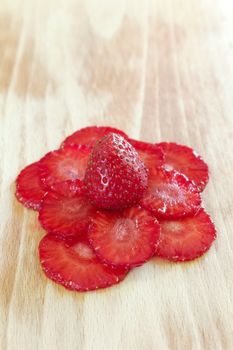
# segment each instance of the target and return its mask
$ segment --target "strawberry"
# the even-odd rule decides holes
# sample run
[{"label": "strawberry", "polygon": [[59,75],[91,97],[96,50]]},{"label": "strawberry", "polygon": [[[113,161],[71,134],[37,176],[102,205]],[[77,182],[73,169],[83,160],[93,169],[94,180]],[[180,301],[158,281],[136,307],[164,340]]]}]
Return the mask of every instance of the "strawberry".
[{"label": "strawberry", "polygon": [[133,146],[121,136],[114,133],[110,133],[101,139],[95,146],[90,157],[86,171],[84,182],[85,182],[88,197],[91,202],[99,208],[112,209],[119,209],[133,205],[139,201],[146,189],[148,176],[146,168]]},{"label": "strawberry", "polygon": [[73,180],[69,180],[53,184],[50,189],[51,190],[66,197],[67,196],[68,196],[71,194],[79,193],[79,192],[84,194],[84,188],[83,183],[82,181],[77,179],[78,180],[71,181]]},{"label": "strawberry", "polygon": [[75,183],[70,186],[62,184],[57,184],[55,190],[50,190],[45,196],[39,214],[39,220],[43,228],[51,233],[59,233],[63,235],[70,235],[79,234],[88,227],[91,216],[95,213],[95,208],[91,204],[87,202],[83,192],[83,188]]},{"label": "strawberry", "polygon": [[210,217],[203,209],[199,209],[201,210],[193,217],[188,217],[178,220],[161,221],[161,238],[158,249],[156,255],[174,261],[185,261],[192,260],[204,254],[210,247],[216,237],[216,230],[214,225]]},{"label": "strawberry", "polygon": [[61,146],[63,147],[69,145],[88,145],[89,147],[93,147],[97,141],[110,132],[118,134],[126,138],[127,138],[127,135],[122,131],[115,128],[109,127],[103,127],[91,126],[79,130],[74,133],[66,138],[63,142]]},{"label": "strawberry", "polygon": [[45,155],[40,161],[40,174],[43,184],[45,188],[49,188],[56,183],[63,182],[69,180],[75,180],[77,179],[82,180],[84,177],[85,171],[90,153],[90,149],[85,146],[67,146],[65,148],[50,152]]},{"label": "strawberry", "polygon": [[79,237],[65,238],[61,236],[48,234],[48,235],[44,236],[39,245],[39,256],[41,265],[44,272],[48,278],[70,290],[81,291],[86,291],[109,287],[122,281],[127,274],[128,270],[114,269],[104,265],[99,262],[95,254],[89,245],[85,237]]},{"label": "strawberry", "polygon": [[163,152],[160,147],[157,147],[156,145],[149,143],[143,142],[136,140],[132,139],[128,139],[131,144],[136,150],[143,161],[145,165],[149,171],[150,173],[150,170],[162,165],[164,160],[164,156]]},{"label": "strawberry", "polygon": [[88,237],[91,245],[97,255],[101,261],[109,265],[117,267],[127,268],[141,265],[152,257],[155,253],[159,242],[160,232],[160,226],[154,215],[138,206],[135,206],[118,212],[98,211],[93,218],[88,231]]},{"label": "strawberry", "polygon": [[25,207],[30,208],[35,210],[39,210],[41,205],[42,200],[46,192],[41,185],[39,173],[39,163],[37,162],[32,164],[31,164],[22,170],[18,176],[16,180],[16,192],[15,194],[18,201],[22,203]]},{"label": "strawberry", "polygon": [[161,168],[158,168],[153,170],[153,171],[150,175],[148,183],[148,188],[144,196],[141,201],[141,205],[146,209],[150,210],[159,218],[165,218],[172,219],[195,214],[201,205],[201,197],[196,186],[183,175],[173,171],[167,171]]},{"label": "strawberry", "polygon": [[194,150],[186,146],[173,143],[162,142],[162,143],[157,144],[161,149],[164,153],[165,158],[164,161],[164,168],[168,170],[174,170],[183,174],[196,184],[199,190],[199,191],[203,191],[205,187],[208,182],[209,177],[208,168],[207,164],[204,161]]}]

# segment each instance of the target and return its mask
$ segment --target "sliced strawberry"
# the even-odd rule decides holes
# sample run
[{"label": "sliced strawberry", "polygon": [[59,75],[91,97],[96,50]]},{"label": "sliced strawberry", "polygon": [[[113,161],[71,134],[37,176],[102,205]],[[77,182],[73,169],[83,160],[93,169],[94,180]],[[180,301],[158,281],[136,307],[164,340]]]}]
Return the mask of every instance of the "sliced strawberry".
[{"label": "sliced strawberry", "polygon": [[77,180],[74,181],[70,180],[53,184],[50,189],[51,190],[66,197],[66,196],[70,196],[70,194],[77,193],[81,193],[81,191],[84,195],[84,188],[83,183],[82,181],[77,179]]},{"label": "sliced strawberry", "polygon": [[118,267],[128,267],[139,266],[151,258],[155,253],[159,242],[160,232],[160,225],[154,216],[149,212],[137,206],[136,207],[132,207],[120,212],[111,212],[103,211],[97,212],[93,218],[88,231],[88,237],[91,245],[100,260],[110,265]]},{"label": "sliced strawberry", "polygon": [[84,182],[87,190],[87,195],[90,201],[99,208],[110,209],[121,209],[135,204],[139,201],[146,189],[147,185],[148,173],[146,168],[133,146],[121,136],[113,133],[110,133],[101,139],[95,146],[91,154],[86,171]]},{"label": "sliced strawberry", "polygon": [[162,142],[162,143],[156,145],[161,148],[164,153],[165,158],[164,161],[164,168],[168,170],[174,170],[181,173],[185,175],[192,181],[196,184],[200,191],[203,191],[205,187],[208,182],[209,178],[208,166],[200,156],[192,149],[186,146],[173,143]]},{"label": "sliced strawberry", "polygon": [[127,138],[127,135],[122,131],[118,129],[110,127],[103,127],[91,126],[79,130],[74,133],[66,138],[63,142],[61,146],[63,147],[69,145],[88,145],[89,147],[93,147],[96,142],[104,136],[111,132],[114,133],[118,134],[126,138]]},{"label": "sliced strawberry", "polygon": [[41,265],[44,272],[48,278],[70,290],[82,291],[86,291],[109,287],[122,281],[125,277],[128,271],[120,269],[114,269],[101,264],[98,260],[95,254],[89,245],[86,238],[82,237],[73,237],[70,239],[65,239],[58,235],[53,235],[49,234],[42,239],[39,246],[39,256]]},{"label": "sliced strawberry", "polygon": [[42,200],[46,192],[42,187],[39,174],[39,167],[38,162],[31,164],[22,170],[18,176],[16,180],[16,191],[15,195],[19,202],[23,204],[25,207],[30,208],[35,210],[39,210],[41,205]]},{"label": "sliced strawberry", "polygon": [[56,183],[63,182],[69,180],[83,180],[88,160],[90,153],[90,149],[85,146],[67,146],[65,148],[50,152],[43,157],[40,162],[40,175],[43,183],[46,188],[50,187]]},{"label": "sliced strawberry", "polygon": [[[66,186],[64,188],[58,189],[59,185],[57,183],[56,187],[56,191],[49,191],[44,198],[39,215],[39,220],[43,228],[51,233],[59,233],[65,235],[70,235],[79,234],[88,227],[91,218],[95,213],[95,209],[92,205],[88,203],[83,193],[83,190],[75,186]],[[61,186],[63,187],[65,185],[62,182]]]},{"label": "sliced strawberry", "polygon": [[148,188],[144,196],[141,201],[141,205],[154,213],[157,218],[178,218],[195,214],[200,207],[201,203],[201,199],[200,194],[196,186],[184,176],[174,171],[167,171],[161,168],[156,168],[150,175],[148,183]]},{"label": "sliced strawberry", "polygon": [[209,215],[202,209],[193,217],[187,217],[179,220],[165,221],[160,221],[161,227],[161,238],[158,249],[156,255],[174,261],[186,261],[194,259],[204,254],[210,247],[216,237],[216,230],[214,225]]},{"label": "sliced strawberry", "polygon": [[148,169],[150,172],[150,170],[162,165],[164,160],[164,156],[163,152],[160,147],[157,147],[156,145],[132,139],[129,139],[129,141],[133,146],[139,154],[145,165]]}]

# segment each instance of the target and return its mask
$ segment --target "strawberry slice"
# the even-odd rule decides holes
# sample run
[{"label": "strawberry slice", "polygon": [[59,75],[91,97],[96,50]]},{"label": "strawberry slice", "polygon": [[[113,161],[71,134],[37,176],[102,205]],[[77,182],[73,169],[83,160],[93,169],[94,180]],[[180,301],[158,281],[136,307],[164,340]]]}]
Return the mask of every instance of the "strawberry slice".
[{"label": "strawberry slice", "polygon": [[66,197],[67,196],[71,195],[69,194],[81,193],[81,191],[84,195],[84,188],[83,183],[82,181],[77,179],[76,181],[68,180],[66,181],[53,184],[50,189],[51,190]]},{"label": "strawberry slice", "polygon": [[154,213],[157,218],[178,218],[195,214],[200,207],[201,203],[201,196],[196,186],[183,175],[173,171],[167,171],[161,168],[158,168],[153,170],[153,171],[150,175],[148,183],[148,188],[144,196],[141,201],[141,205]]},{"label": "strawberry slice", "polygon": [[39,162],[34,162],[36,163],[31,164],[22,170],[18,176],[16,180],[16,191],[15,195],[19,202],[23,204],[25,207],[30,208],[34,210],[39,210],[41,205],[42,200],[46,192],[41,185],[39,173]]},{"label": "strawberry slice", "polygon": [[74,181],[78,179],[81,180],[84,178],[85,171],[90,153],[90,149],[85,146],[66,146],[68,147],[47,153],[40,161],[40,174],[42,182],[45,188],[49,188],[56,183],[63,182],[68,180],[72,180]]},{"label": "strawberry slice", "polygon": [[204,254],[210,247],[216,237],[216,230],[214,225],[210,217],[203,209],[199,209],[201,210],[193,217],[187,217],[179,220],[163,221],[160,222],[161,226],[161,238],[158,249],[156,255],[174,261],[185,261],[192,260]]},{"label": "strawberry slice", "polygon": [[164,160],[164,156],[163,152],[160,147],[157,147],[156,145],[132,139],[129,139],[129,141],[139,154],[145,165],[149,171],[162,165]]},{"label": "strawberry slice", "polygon": [[85,237],[80,237],[64,238],[58,235],[50,235],[44,236],[39,245],[39,256],[41,265],[44,272],[48,278],[70,290],[81,291],[89,291],[109,287],[122,281],[126,276],[128,271],[120,269],[114,269],[104,265],[99,262],[95,254],[89,245]]},{"label": "strawberry slice", "polygon": [[122,131],[118,129],[110,127],[103,127],[91,126],[79,130],[74,133],[66,138],[63,142],[61,146],[62,147],[69,145],[88,145],[89,147],[93,147],[96,142],[104,136],[111,132],[114,133],[118,134],[126,138],[127,138],[127,135]]},{"label": "strawberry slice", "polygon": [[138,266],[150,259],[155,253],[159,242],[160,232],[160,225],[154,216],[149,212],[137,206],[118,212],[99,211],[93,218],[88,231],[88,237],[91,245],[97,255],[101,261],[109,265],[122,268]]},{"label": "strawberry slice", "polygon": [[164,161],[164,168],[168,170],[174,170],[181,173],[185,175],[198,186],[199,191],[203,191],[205,187],[208,182],[209,178],[208,166],[200,156],[192,149],[186,146],[173,143],[161,142],[163,143],[156,144],[163,150],[165,158]]},{"label": "strawberry slice", "polygon": [[87,190],[87,195],[90,201],[99,208],[110,209],[121,209],[136,204],[141,198],[147,187],[148,172],[144,164],[133,146],[121,136],[113,133],[110,133],[102,138],[95,146],[91,154],[86,171],[84,182]]},{"label": "strawberry slice", "polygon": [[[91,218],[95,213],[95,209],[92,205],[88,203],[84,195],[83,188],[79,187],[75,184],[71,186],[64,186],[64,182],[56,185],[56,192],[51,190],[45,195],[39,214],[39,220],[43,228],[51,233],[59,233],[63,235],[70,235],[79,234],[88,227]],[[59,191],[59,186],[61,187]]]}]

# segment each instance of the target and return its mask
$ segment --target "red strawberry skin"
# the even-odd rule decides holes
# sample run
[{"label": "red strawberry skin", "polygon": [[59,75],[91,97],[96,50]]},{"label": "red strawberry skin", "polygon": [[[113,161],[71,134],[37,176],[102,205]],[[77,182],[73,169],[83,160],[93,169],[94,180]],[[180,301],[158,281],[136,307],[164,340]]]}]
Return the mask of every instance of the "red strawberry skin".
[{"label": "red strawberry skin", "polygon": [[39,245],[39,256],[41,265],[44,272],[48,278],[70,290],[84,292],[109,287],[122,281],[127,274],[127,270],[114,269],[106,266],[100,263],[97,258],[86,239],[85,236],[64,238],[63,236],[49,234],[49,235],[44,236]]},{"label": "red strawberry skin", "polygon": [[194,150],[186,146],[177,144],[175,143],[163,142],[156,145],[161,148],[164,153],[164,168],[168,170],[174,170],[183,174],[196,184],[200,192],[204,190],[209,179],[209,173],[208,166],[201,157],[201,156],[197,154]]},{"label": "red strawberry skin", "polygon": [[143,161],[149,172],[155,168],[156,168],[163,165],[164,160],[164,154],[160,147],[157,147],[156,145],[132,139],[129,139],[129,141],[136,150]]},{"label": "red strawberry skin", "polygon": [[57,183],[66,181],[70,180],[74,181],[78,179],[79,180],[83,180],[90,153],[90,148],[83,146],[72,146],[68,146],[62,149],[61,149],[47,153],[40,161],[40,175],[42,183],[47,190],[53,185]]},{"label": "red strawberry skin", "polygon": [[87,196],[91,202],[93,204],[99,208],[110,209],[121,209],[137,203],[140,199],[147,188],[148,172],[144,164],[141,160],[133,146],[121,136],[113,133],[106,136],[99,141],[94,148],[90,157],[87,168],[84,181],[86,186]]},{"label": "red strawberry skin", "polygon": [[148,183],[148,188],[141,201],[141,205],[146,209],[152,211],[157,218],[164,218],[170,219],[179,218],[190,215],[194,215],[199,209],[201,205],[201,196],[196,186],[183,175],[173,171],[167,171],[161,168],[156,168],[150,175]]},{"label": "red strawberry skin", "polygon": [[192,260],[204,254],[209,249],[216,237],[216,229],[209,215],[202,208],[194,217],[188,217],[178,220],[160,221],[161,227],[161,237],[158,249],[156,255],[172,261],[187,261]]},{"label": "red strawberry skin", "polygon": [[43,198],[46,193],[41,184],[39,173],[39,163],[38,162],[31,164],[22,170],[16,180],[16,191],[15,195],[19,202],[23,204],[25,207],[30,208],[34,210],[38,210],[40,209]]},{"label": "red strawberry skin", "polygon": [[88,230],[88,237],[91,245],[97,255],[102,262],[112,266],[124,268],[130,268],[141,265],[150,259],[155,253],[159,243],[160,233],[160,226],[157,220],[151,213],[138,206],[135,206],[118,212],[100,211],[96,213]]},{"label": "red strawberry skin", "polygon": [[67,183],[69,184],[63,183],[57,184],[54,190],[49,190],[44,199],[39,214],[39,220],[43,228],[50,233],[58,233],[65,236],[76,235],[80,235],[80,232],[87,229],[89,225],[91,217],[93,216],[96,210],[87,200],[83,192],[83,188],[75,183]]},{"label": "red strawberry skin", "polygon": [[109,133],[115,133],[127,138],[127,135],[122,131],[118,129],[106,126],[106,127],[89,126],[89,127],[84,128],[77,131],[65,139],[61,146],[63,147],[69,145],[86,145],[92,148],[99,139],[100,139]]}]

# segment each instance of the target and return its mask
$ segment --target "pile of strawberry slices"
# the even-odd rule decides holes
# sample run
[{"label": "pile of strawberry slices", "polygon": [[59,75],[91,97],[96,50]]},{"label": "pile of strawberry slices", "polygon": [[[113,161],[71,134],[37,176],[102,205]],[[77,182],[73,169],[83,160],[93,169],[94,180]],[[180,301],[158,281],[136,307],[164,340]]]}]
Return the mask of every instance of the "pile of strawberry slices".
[{"label": "pile of strawberry slices", "polygon": [[167,142],[152,144],[131,139],[122,131],[109,127],[98,127],[94,126],[82,129],[67,137],[59,149],[48,153],[39,161],[28,166],[21,171],[16,181],[16,198],[26,207],[39,211],[39,220],[46,233],[39,245],[39,256],[43,271],[52,280],[70,290],[85,291],[108,287],[122,281],[132,268],[141,265],[155,256],[174,261],[188,261],[203,255],[210,247],[216,237],[216,230],[210,217],[202,207],[201,194],[208,181],[208,167],[201,157],[189,147]]}]

